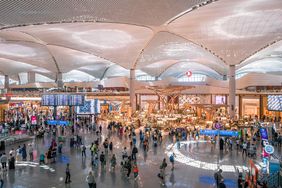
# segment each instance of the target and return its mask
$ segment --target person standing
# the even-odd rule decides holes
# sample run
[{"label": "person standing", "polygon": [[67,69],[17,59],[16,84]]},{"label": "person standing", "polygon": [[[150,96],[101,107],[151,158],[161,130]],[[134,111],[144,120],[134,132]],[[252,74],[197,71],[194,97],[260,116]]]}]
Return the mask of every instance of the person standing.
[{"label": "person standing", "polygon": [[4,152],[0,158],[0,159],[2,166],[2,170],[5,171],[7,170],[7,164],[8,158]]},{"label": "person standing", "polygon": [[15,157],[11,154],[10,153],[9,164],[9,169],[15,169]]},{"label": "person standing", "polygon": [[16,151],[16,161],[19,161],[20,160],[21,150],[21,146],[18,146],[18,149]]},{"label": "person standing", "polygon": [[70,178],[71,178],[70,172],[69,163],[67,163],[66,169],[65,173],[66,172],[65,184],[70,183],[71,182]]},{"label": "person standing", "polygon": [[95,178],[92,172],[93,171],[90,171],[86,178],[86,182],[88,183],[89,187],[90,188],[96,188],[96,183]]},{"label": "person standing", "polygon": [[239,150],[239,148],[240,140],[238,138],[236,141],[236,149]]},{"label": "person standing", "polygon": [[219,143],[220,147],[220,151],[222,151],[224,148],[224,141],[221,137]]},{"label": "person standing", "polygon": [[30,161],[33,161],[33,148],[31,144],[30,143],[28,151],[30,159]]},{"label": "person standing", "polygon": [[22,160],[25,161],[26,161],[27,156],[26,147],[26,146],[25,143],[21,149]]}]

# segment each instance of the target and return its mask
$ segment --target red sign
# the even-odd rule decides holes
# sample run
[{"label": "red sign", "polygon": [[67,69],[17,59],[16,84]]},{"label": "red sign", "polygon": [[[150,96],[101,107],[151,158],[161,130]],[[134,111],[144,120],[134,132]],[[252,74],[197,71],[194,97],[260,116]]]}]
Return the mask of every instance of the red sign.
[{"label": "red sign", "polygon": [[31,116],[31,124],[33,125],[37,124],[37,120],[36,116]]},{"label": "red sign", "polygon": [[192,71],[188,71],[185,73],[187,77],[191,77],[192,75]]},{"label": "red sign", "polygon": [[14,95],[11,93],[6,93],[5,96],[8,97],[12,97]]}]

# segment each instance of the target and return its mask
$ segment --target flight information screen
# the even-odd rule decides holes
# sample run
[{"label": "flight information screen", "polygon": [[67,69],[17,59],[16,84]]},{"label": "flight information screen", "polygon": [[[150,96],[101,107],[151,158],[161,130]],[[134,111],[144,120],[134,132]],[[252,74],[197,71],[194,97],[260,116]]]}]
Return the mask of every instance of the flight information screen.
[{"label": "flight information screen", "polygon": [[67,95],[59,94],[61,95],[55,95],[55,105],[58,106],[68,106],[68,100],[69,96]]},{"label": "flight information screen", "polygon": [[70,106],[83,106],[84,104],[85,96],[83,95],[69,95],[69,100],[68,102]]},{"label": "flight information screen", "polygon": [[271,111],[282,111],[282,95],[268,95],[268,110]]},{"label": "flight information screen", "polygon": [[55,106],[55,96],[53,95],[42,95],[41,105],[44,106]]},{"label": "flight information screen", "polygon": [[44,106],[82,106],[84,105],[85,97],[84,95],[69,94],[44,94],[46,95],[42,95],[41,105]]}]

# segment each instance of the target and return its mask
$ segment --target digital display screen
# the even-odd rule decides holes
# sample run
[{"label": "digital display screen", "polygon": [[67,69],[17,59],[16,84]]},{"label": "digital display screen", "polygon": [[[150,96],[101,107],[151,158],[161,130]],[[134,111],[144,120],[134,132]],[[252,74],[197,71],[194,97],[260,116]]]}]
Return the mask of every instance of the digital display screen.
[{"label": "digital display screen", "polygon": [[55,95],[55,105],[58,106],[68,106],[68,95]]},{"label": "digital display screen", "polygon": [[216,96],[215,99],[215,104],[226,104],[226,97],[224,96]]},{"label": "digital display screen", "polygon": [[83,106],[85,101],[84,102],[85,98],[84,95],[69,95],[69,101],[68,101],[70,106]]},{"label": "digital display screen", "polygon": [[200,130],[200,135],[213,136],[215,136],[219,134],[221,136],[234,137],[238,137],[239,135],[240,134],[236,131],[232,131],[220,130],[210,130],[204,129],[206,130]]},{"label": "digital display screen", "polygon": [[268,110],[271,111],[282,111],[282,95],[268,95]]},{"label": "digital display screen", "polygon": [[55,99],[54,95],[42,95],[41,105],[44,106],[55,106]]},{"label": "digital display screen", "polygon": [[55,125],[68,126],[69,125],[69,121],[55,120],[48,120],[47,123],[49,125]]},{"label": "digital display screen", "polygon": [[85,97],[84,95],[75,95],[61,94],[52,94],[48,95],[42,95],[41,105],[44,106],[82,106],[84,105]]},{"label": "digital display screen", "polygon": [[260,133],[262,141],[263,140],[268,140],[268,134],[266,128],[260,128]]}]

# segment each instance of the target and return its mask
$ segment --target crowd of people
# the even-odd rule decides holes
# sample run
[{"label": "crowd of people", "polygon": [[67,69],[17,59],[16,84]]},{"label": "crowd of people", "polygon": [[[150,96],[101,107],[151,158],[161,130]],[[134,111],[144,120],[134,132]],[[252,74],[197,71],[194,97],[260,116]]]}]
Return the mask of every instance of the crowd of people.
[{"label": "crowd of people", "polygon": [[[138,181],[139,177],[139,167],[140,161],[138,155],[140,148],[145,154],[152,149],[161,146],[163,141],[163,133],[160,129],[148,127],[144,127],[136,129],[132,126],[124,126],[119,122],[110,122],[106,125],[101,126],[104,122],[98,122],[92,124],[90,119],[83,119],[71,127],[55,126],[48,125],[36,127],[32,130],[37,139],[41,139],[46,134],[52,138],[46,151],[41,152],[39,156],[39,164],[49,164],[56,163],[56,157],[64,152],[63,147],[66,147],[65,138],[69,138],[70,142],[69,147],[76,149],[81,152],[81,159],[90,159],[92,168],[87,175],[85,180],[91,188],[97,187],[97,184],[94,173],[99,169],[106,171],[108,169],[112,172],[116,172],[116,167],[119,166],[123,176],[130,180]],[[254,134],[247,134],[239,138],[221,138],[211,137],[211,144],[216,144],[219,139],[219,150],[227,150],[231,152],[236,149],[237,151],[241,152],[243,157],[256,157],[256,148],[260,139],[260,133],[254,131]],[[34,149],[32,144],[23,144],[15,150],[11,149],[8,155],[4,153],[0,154],[1,169],[0,172],[0,182],[3,186],[3,176],[7,170],[7,165],[10,170],[15,169],[15,161],[34,161]],[[171,142],[176,144],[179,150],[181,140],[198,140],[200,135],[198,129],[188,129],[178,128],[176,129],[170,129],[168,136]],[[167,159],[163,158],[162,162],[160,162],[159,171],[157,175],[163,187],[166,183],[166,177]],[[116,151],[113,137],[122,138],[126,138],[128,146],[123,147],[121,151]],[[222,170],[218,170],[214,176],[217,187],[225,187],[224,180],[222,174]],[[67,163],[65,171],[65,184],[71,183],[71,171],[72,163]],[[93,140],[88,147],[81,133],[81,129],[85,130],[92,135]],[[168,158],[171,165],[171,170],[174,171],[174,166],[176,155],[172,152]],[[276,134],[273,139],[280,140],[280,134]],[[245,183],[242,178],[241,186]]]}]

